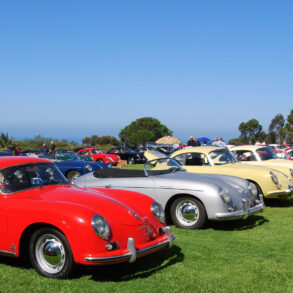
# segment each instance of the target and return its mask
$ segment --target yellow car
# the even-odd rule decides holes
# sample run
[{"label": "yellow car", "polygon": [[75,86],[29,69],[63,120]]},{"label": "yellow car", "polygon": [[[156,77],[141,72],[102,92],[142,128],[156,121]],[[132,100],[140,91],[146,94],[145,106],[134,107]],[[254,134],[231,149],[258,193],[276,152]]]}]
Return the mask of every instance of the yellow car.
[{"label": "yellow car", "polygon": [[[255,184],[261,194],[262,194],[267,198],[287,198],[293,194],[293,180],[284,174],[284,173],[264,167],[247,165],[239,163],[232,153],[226,148],[207,146],[197,147],[185,148],[172,153],[169,157],[176,159],[187,172],[217,174],[237,176],[246,179]],[[161,157],[160,152],[149,150],[144,153],[145,157],[149,160]]]},{"label": "yellow car", "polygon": [[262,166],[267,167],[271,169],[277,170],[284,173],[288,176],[292,178],[293,176],[293,161],[282,159],[278,159],[274,153],[273,153],[272,149],[266,146],[244,145],[240,146],[231,147],[230,150],[241,163],[252,165]]}]

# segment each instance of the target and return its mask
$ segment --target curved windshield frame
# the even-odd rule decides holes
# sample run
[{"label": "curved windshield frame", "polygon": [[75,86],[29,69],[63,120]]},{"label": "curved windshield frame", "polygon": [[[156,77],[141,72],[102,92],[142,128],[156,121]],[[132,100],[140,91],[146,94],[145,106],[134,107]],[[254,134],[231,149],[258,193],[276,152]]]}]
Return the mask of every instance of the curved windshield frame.
[{"label": "curved windshield frame", "polygon": [[144,165],[144,171],[146,176],[154,176],[173,173],[180,171],[185,171],[176,160],[169,158],[160,158],[162,159],[157,159],[149,161],[147,161]]},{"label": "curved windshield frame", "polygon": [[211,162],[215,165],[221,165],[229,163],[233,163],[238,162],[235,156],[227,149],[215,149],[212,151],[208,153]]},{"label": "curved windshield frame", "polygon": [[263,161],[272,159],[276,159],[277,157],[274,152],[273,152],[271,148],[267,147],[261,147],[263,148],[258,148],[256,151],[257,155],[259,158],[259,160]]},{"label": "curved windshield frame", "polygon": [[38,163],[36,164],[27,164],[8,167],[0,170],[0,189],[2,193],[6,194],[23,191],[28,189],[41,187],[41,186],[62,184],[68,184],[68,181],[61,172],[54,164],[50,163]]}]

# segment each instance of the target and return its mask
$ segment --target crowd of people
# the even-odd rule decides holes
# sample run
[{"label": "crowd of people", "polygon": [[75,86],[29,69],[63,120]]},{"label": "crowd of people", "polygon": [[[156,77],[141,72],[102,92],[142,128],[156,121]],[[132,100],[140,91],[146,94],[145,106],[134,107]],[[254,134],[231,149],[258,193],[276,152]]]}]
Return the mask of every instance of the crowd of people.
[{"label": "crowd of people", "polygon": [[[54,141],[51,141],[50,147],[47,147],[46,143],[43,143],[42,147],[41,147],[40,151],[42,155],[47,155],[49,151],[51,151],[55,150],[56,147]],[[15,147],[14,149],[12,145],[8,146],[7,153],[12,156],[14,155],[16,156],[20,156],[21,154],[21,148],[19,144]]]},{"label": "crowd of people", "polygon": [[[198,137],[193,138],[191,135],[187,143],[188,146],[192,146],[196,147],[197,146],[205,145],[209,144],[205,140],[201,143],[198,139]],[[224,142],[223,138],[218,138],[216,137],[212,143],[211,144],[211,145],[221,147],[226,147],[226,143]]]}]

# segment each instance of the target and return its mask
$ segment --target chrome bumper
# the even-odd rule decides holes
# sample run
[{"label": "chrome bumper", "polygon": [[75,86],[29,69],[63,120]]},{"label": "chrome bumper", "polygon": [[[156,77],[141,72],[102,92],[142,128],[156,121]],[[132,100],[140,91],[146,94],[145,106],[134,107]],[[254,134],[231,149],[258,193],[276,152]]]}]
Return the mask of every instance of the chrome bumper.
[{"label": "chrome bumper", "polygon": [[280,191],[278,191],[268,192],[268,195],[271,196],[283,197],[287,197],[293,195],[293,187],[291,184],[290,186],[289,184],[288,189]]},{"label": "chrome bumper", "polygon": [[242,200],[242,204],[243,206],[241,210],[234,211],[232,212],[220,213],[216,213],[216,215],[215,215],[217,220],[225,220],[242,218],[246,218],[248,215],[253,214],[260,212],[264,209],[265,205],[263,200],[263,196],[261,194],[260,196],[260,203],[259,203],[254,206],[250,208],[248,206],[248,202],[244,199]]},{"label": "chrome bumper", "polygon": [[167,240],[157,244],[140,250],[136,250],[134,240],[133,238],[128,238],[127,250],[130,252],[120,255],[105,257],[85,257],[84,261],[88,262],[95,263],[104,263],[115,262],[128,261],[131,263],[135,262],[136,258],[142,255],[149,253],[154,252],[168,246],[169,248],[173,246],[173,240],[175,239],[175,235],[173,234],[172,236],[171,228],[169,227],[165,227],[165,234],[167,238]]}]

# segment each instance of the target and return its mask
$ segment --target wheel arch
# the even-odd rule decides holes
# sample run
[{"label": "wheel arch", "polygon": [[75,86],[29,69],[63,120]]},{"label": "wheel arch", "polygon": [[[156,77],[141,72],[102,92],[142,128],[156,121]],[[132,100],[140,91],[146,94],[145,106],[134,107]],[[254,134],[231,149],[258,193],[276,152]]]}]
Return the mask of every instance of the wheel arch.
[{"label": "wheel arch", "polygon": [[263,195],[263,192],[261,188],[258,183],[253,180],[249,179],[247,179],[248,181],[256,185],[257,188],[261,195],[262,193]]},{"label": "wheel arch", "polygon": [[201,199],[193,194],[187,193],[179,193],[174,195],[167,201],[167,202],[165,206],[165,214],[167,223],[170,223],[174,224],[171,219],[171,217],[170,212],[172,203],[177,199],[181,197],[191,197],[198,200],[203,206],[208,216],[208,214],[205,205]]},{"label": "wheel arch", "polygon": [[22,232],[19,242],[19,256],[23,258],[28,258],[28,256],[29,242],[30,238],[35,231],[42,228],[49,228],[58,230],[60,232],[66,237],[64,232],[56,226],[51,224],[39,222],[40,223],[34,223],[30,225]]}]

